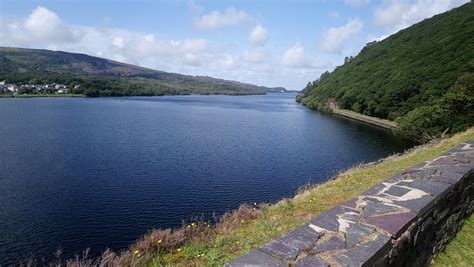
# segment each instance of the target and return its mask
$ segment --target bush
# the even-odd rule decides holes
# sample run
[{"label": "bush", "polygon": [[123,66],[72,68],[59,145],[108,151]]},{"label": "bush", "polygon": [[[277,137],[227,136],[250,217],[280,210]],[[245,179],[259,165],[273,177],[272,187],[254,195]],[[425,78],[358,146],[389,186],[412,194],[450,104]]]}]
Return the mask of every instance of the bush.
[{"label": "bush", "polygon": [[98,97],[99,95],[99,91],[94,89],[87,89],[84,94],[86,95],[84,96],[91,97]]},{"label": "bush", "polygon": [[396,134],[418,142],[423,143],[435,138],[440,137],[443,131],[447,128],[449,123],[448,112],[439,105],[435,105],[431,106],[425,106],[414,109],[398,120],[398,127],[394,129]]},{"label": "bush", "polygon": [[444,96],[441,100],[442,105],[449,110],[449,115],[451,122],[451,128],[453,132],[457,132],[462,131],[468,128],[474,124],[474,73],[469,73],[460,77],[456,82]]}]

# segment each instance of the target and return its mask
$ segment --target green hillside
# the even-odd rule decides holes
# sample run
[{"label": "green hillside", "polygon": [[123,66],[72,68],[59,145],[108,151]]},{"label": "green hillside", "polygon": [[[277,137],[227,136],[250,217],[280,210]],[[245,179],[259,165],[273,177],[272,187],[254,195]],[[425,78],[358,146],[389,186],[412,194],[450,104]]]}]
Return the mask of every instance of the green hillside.
[{"label": "green hillside", "polygon": [[400,126],[397,132],[417,141],[425,141],[438,136],[442,131],[453,132],[462,130],[473,124],[474,74],[474,3],[471,2],[460,7],[425,20],[399,32],[379,42],[368,43],[357,56],[338,67],[331,73],[325,73],[316,81],[309,83],[298,100],[312,109],[324,108],[327,99],[335,97],[339,108],[352,110],[363,114],[397,121]]},{"label": "green hillside", "polygon": [[270,88],[232,81],[217,79],[205,76],[193,76],[154,70],[87,55],[67,52],[32,49],[0,47],[0,79],[12,83],[22,84],[53,83],[60,83],[68,85],[72,88],[76,85],[81,85],[74,93],[82,94],[88,92],[92,94],[105,96],[112,95],[153,95],[176,94],[261,94],[268,92],[276,92],[285,91],[285,88]]}]

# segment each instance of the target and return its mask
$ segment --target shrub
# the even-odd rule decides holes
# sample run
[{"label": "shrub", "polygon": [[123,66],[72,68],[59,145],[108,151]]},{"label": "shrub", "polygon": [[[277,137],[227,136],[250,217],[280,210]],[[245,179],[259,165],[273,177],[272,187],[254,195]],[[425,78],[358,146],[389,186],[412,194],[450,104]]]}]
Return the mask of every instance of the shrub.
[{"label": "shrub", "polygon": [[439,105],[434,105],[432,106],[424,106],[414,109],[398,120],[398,126],[395,130],[395,133],[402,136],[418,142],[423,143],[435,138],[440,137],[443,131],[442,128],[446,129],[448,124],[448,115],[446,110]]}]

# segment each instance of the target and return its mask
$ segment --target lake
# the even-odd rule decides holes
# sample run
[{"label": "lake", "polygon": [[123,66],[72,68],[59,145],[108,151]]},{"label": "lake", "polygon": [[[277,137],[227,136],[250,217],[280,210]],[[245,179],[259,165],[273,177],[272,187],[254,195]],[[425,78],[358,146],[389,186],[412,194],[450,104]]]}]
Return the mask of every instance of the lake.
[{"label": "lake", "polygon": [[361,162],[370,162],[407,148],[412,144],[395,137],[388,131],[332,115],[326,115],[307,109],[294,101],[295,94],[271,94],[264,96],[174,96],[156,97],[0,99],[0,265],[15,263],[29,257],[50,258],[55,250],[61,246],[66,256],[78,253],[89,246],[94,255],[108,247],[118,250],[125,248],[149,229],[179,226],[182,221],[201,214],[209,216],[214,212],[219,214],[238,207],[240,203],[273,202],[285,197],[294,195],[298,188],[308,183],[322,183],[340,170]]}]

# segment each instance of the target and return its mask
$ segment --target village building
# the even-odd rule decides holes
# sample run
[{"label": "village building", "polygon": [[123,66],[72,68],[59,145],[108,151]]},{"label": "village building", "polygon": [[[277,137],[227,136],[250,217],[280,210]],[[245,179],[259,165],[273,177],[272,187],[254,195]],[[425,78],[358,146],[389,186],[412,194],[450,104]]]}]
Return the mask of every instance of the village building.
[{"label": "village building", "polygon": [[70,93],[70,89],[64,87],[64,88],[59,89],[57,92],[58,93],[62,94],[66,94]]},{"label": "village building", "polygon": [[62,94],[67,94],[71,92],[71,91],[66,85],[62,84],[58,84],[54,83],[42,85],[36,84],[24,84],[20,85],[12,84],[8,84],[4,81],[0,81],[0,93],[29,94],[51,94],[55,93]]},{"label": "village building", "polygon": [[10,84],[6,85],[7,90],[13,93],[19,92],[18,91],[18,86],[14,84]]}]

